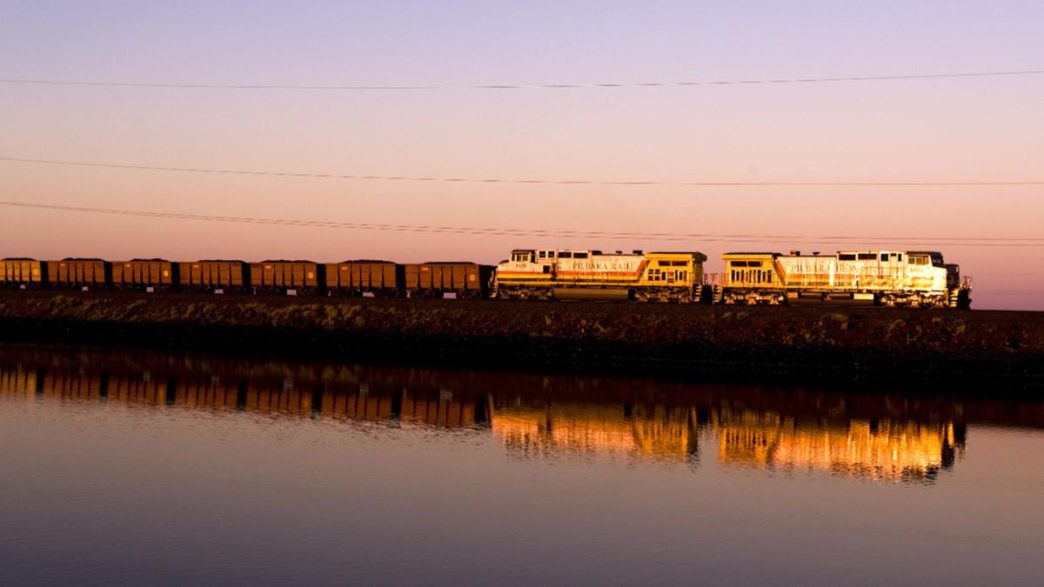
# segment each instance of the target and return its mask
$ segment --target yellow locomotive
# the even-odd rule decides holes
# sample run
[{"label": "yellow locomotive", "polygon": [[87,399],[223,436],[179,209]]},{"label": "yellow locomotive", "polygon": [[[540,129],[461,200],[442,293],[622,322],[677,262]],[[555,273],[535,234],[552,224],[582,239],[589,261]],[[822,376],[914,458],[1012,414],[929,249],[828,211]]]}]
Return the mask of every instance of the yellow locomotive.
[{"label": "yellow locomotive", "polygon": [[951,308],[966,308],[970,306],[970,282],[961,279],[958,265],[945,263],[941,253],[934,251],[840,251],[835,255],[803,255],[797,250],[788,255],[771,252],[742,253],[736,252],[723,255],[725,268],[720,288],[715,291],[715,302],[729,304],[782,304],[804,299],[819,300],[858,300],[893,307],[897,306]]},{"label": "yellow locomotive", "polygon": [[641,251],[604,253],[597,250],[519,249],[512,251],[510,259],[503,261],[497,266],[490,296],[511,299],[551,299],[574,296],[595,297],[625,297],[642,302],[664,302],[687,303],[701,301],[704,295],[703,266],[706,256],[698,252],[655,252],[645,253]]}]

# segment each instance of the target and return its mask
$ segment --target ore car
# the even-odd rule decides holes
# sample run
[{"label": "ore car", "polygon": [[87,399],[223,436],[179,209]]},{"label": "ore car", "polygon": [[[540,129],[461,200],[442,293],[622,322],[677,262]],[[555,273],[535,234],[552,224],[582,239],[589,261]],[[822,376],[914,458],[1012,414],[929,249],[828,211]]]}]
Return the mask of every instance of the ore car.
[{"label": "ore car", "polygon": [[238,260],[201,260],[199,261],[178,263],[179,279],[179,286],[182,291],[192,291],[209,292],[221,294],[245,291],[250,285],[250,265],[244,261]]},{"label": "ore car", "polygon": [[270,260],[250,264],[250,278],[251,286],[255,292],[263,292],[278,293],[289,295],[300,295],[316,292],[325,285],[325,265],[309,261]]},{"label": "ore car", "polygon": [[10,287],[22,289],[41,287],[47,283],[47,264],[38,260],[27,258],[5,258],[0,261],[0,287]]},{"label": "ore car", "polygon": [[112,266],[111,262],[95,258],[66,258],[58,261],[47,261],[47,273],[49,285],[59,288],[78,288],[82,290],[105,289],[111,286],[112,280]]},{"label": "ore car", "polygon": [[152,292],[170,290],[179,283],[178,274],[178,264],[162,259],[134,259],[129,261],[117,261],[111,263],[112,271],[112,283],[115,288],[127,290]]},{"label": "ore car", "polygon": [[325,265],[325,289],[332,295],[340,295],[355,296],[372,295],[376,297],[397,297],[404,288],[405,267],[386,261],[356,260]]},{"label": "ore car", "polygon": [[596,250],[519,249],[512,251],[510,260],[502,261],[496,268],[494,291],[496,297],[518,299],[552,299],[582,293],[607,297],[625,297],[643,302],[649,301],[686,303],[702,301],[703,297],[703,266],[706,256],[698,252],[655,252],[645,253],[641,251],[606,253]]},{"label": "ore car", "polygon": [[970,304],[970,282],[961,280],[958,265],[945,263],[941,253],[933,251],[841,251],[834,255],[802,255],[797,250],[788,255],[771,252],[747,253],[736,252],[723,255],[725,269],[718,301],[728,304],[780,304],[804,300],[853,300],[890,306],[967,308]]},{"label": "ore car", "polygon": [[458,298],[482,298],[488,296],[488,287],[493,270],[491,266],[481,265],[470,262],[427,262],[425,263],[404,265],[404,289],[410,297],[443,297],[448,294],[453,294]]}]

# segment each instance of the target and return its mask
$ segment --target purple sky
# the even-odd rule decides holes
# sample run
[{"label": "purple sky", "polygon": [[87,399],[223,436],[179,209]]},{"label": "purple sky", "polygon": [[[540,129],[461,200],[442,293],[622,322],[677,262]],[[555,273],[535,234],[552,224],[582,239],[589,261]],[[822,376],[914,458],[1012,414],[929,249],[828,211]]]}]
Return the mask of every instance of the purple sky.
[{"label": "purple sky", "polygon": [[[695,181],[1044,181],[1044,75],[987,78],[646,88],[507,90],[444,89],[409,92],[342,92],[46,86],[0,83],[0,156],[130,164],[364,175],[547,179]],[[157,83],[464,86],[480,84],[623,83],[895,75],[1044,69],[1044,3],[1038,2],[530,2],[0,2],[0,78]],[[797,235],[805,242],[667,241],[512,237],[220,224],[1,207],[0,256],[207,257],[391,258],[396,260],[461,259],[495,262],[516,246],[701,250],[711,256],[710,271],[720,270],[723,250],[922,247],[933,238],[1044,238],[1044,187],[742,187],[513,185],[229,176],[36,165],[0,161],[0,200],[171,212],[359,222],[565,230]],[[941,243],[936,247],[976,279],[975,307],[1044,309],[1044,247],[983,247]],[[828,235],[866,235],[864,247],[810,241]],[[909,244],[869,239],[910,236]]]}]

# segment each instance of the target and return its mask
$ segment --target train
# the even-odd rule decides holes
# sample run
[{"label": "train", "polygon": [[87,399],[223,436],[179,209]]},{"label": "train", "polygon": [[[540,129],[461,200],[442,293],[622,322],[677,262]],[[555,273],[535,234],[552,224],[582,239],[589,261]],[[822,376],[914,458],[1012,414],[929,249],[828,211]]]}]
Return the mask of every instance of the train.
[{"label": "train", "polygon": [[547,300],[575,297],[624,299],[649,303],[749,305],[788,305],[805,302],[859,302],[889,307],[970,309],[971,280],[961,276],[959,265],[946,263],[938,251],[849,250],[830,255],[769,252],[731,252],[723,254],[724,271],[718,275],[703,272],[707,256],[697,251],[614,251],[534,248],[511,250],[510,257],[493,266],[468,261],[409,263],[375,260],[350,260],[337,263],[322,263],[306,260],[269,260],[257,262],[217,259],[181,262],[158,259],[115,261],[93,258],[66,258],[54,261],[15,257],[0,259],[0,287],[17,289],[94,290],[270,295],[307,295],[428,298]]}]

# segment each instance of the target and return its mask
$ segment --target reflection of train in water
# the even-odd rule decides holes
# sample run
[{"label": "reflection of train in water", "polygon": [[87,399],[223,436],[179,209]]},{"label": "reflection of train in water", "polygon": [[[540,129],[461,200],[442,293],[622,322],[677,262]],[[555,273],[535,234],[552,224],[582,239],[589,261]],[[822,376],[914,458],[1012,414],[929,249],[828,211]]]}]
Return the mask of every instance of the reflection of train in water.
[{"label": "reflection of train in water", "polygon": [[958,265],[945,263],[941,253],[930,251],[840,251],[836,255],[761,253],[727,253],[723,257],[725,267],[720,280],[706,279],[703,265],[707,258],[700,252],[604,252],[597,250],[517,249],[495,267],[469,262],[436,262],[401,264],[385,261],[360,260],[337,263],[273,260],[252,263],[238,260],[208,260],[177,262],[160,259],[136,259],[125,261],[68,258],[49,262],[19,257],[0,260],[0,286],[12,288],[98,289],[303,295],[307,294],[391,297],[440,297],[451,295],[462,298],[549,299],[574,296],[624,298],[642,302],[753,304],[781,305],[804,300],[851,300],[890,306],[965,308],[970,306],[970,281],[961,279]]},{"label": "reflection of train in water", "polygon": [[[919,402],[915,406],[891,397],[786,392],[778,395],[761,389],[606,380],[589,381],[531,376],[442,372],[433,370],[328,366],[318,369],[304,369],[281,363],[221,365],[210,361],[195,363],[178,360],[129,362],[96,357],[56,359],[43,349],[30,356],[15,356],[0,348],[0,394],[66,400],[231,412],[244,411],[276,417],[299,417],[468,430],[498,438],[512,455],[527,459],[600,458],[698,465],[707,461],[700,451],[709,450],[720,465],[789,472],[826,472],[834,475],[905,482],[930,480],[959,461],[965,443],[965,406]],[[1044,410],[1033,407],[1026,413],[1031,422],[1044,423]],[[1010,407],[996,411],[1010,418]]]},{"label": "reflection of train in water", "polygon": [[910,420],[850,420],[829,424],[822,421],[804,422],[772,412],[737,411],[721,411],[714,414],[718,420],[713,426],[717,431],[719,461],[728,464],[786,471],[823,470],[839,475],[888,480],[910,480],[934,478],[940,470],[952,468],[959,448],[963,446],[963,428],[955,426],[952,421],[919,422]]},{"label": "reflection of train in water", "polygon": [[214,375],[200,378],[170,375],[146,370],[129,373],[74,369],[20,369],[0,364],[0,394],[68,400],[103,400],[110,405],[172,406],[221,411],[244,411],[272,416],[325,417],[358,421],[397,421],[452,428],[466,428],[489,424],[485,396],[461,398],[445,390],[392,391],[386,387],[372,388],[369,384],[335,385],[296,380],[292,377],[249,380]]},{"label": "reflection of train in water", "polygon": [[799,421],[776,412],[720,409],[667,409],[657,405],[644,412],[636,406],[603,406],[554,404],[544,409],[497,409],[492,420],[493,431],[513,449],[532,457],[563,454],[620,456],[667,461],[697,461],[699,443],[713,440],[717,445],[717,459],[720,464],[783,471],[819,471],[878,480],[911,481],[935,478],[939,471],[951,468],[963,443],[963,428],[951,422],[919,422],[911,420],[875,420],[845,419],[834,422],[821,420]]},{"label": "reflection of train in water", "polygon": [[492,421],[492,430],[511,450],[532,458],[553,457],[563,455],[592,456],[596,455],[656,460],[668,462],[695,462],[698,457],[699,431],[696,409],[641,405],[554,403],[539,408],[522,405],[501,405],[494,401],[495,409]]}]

